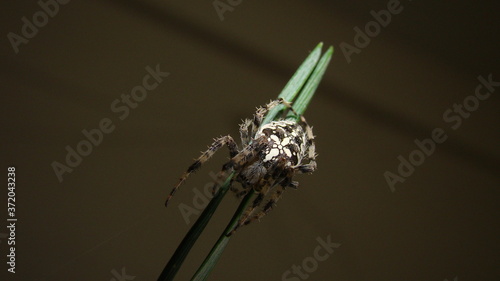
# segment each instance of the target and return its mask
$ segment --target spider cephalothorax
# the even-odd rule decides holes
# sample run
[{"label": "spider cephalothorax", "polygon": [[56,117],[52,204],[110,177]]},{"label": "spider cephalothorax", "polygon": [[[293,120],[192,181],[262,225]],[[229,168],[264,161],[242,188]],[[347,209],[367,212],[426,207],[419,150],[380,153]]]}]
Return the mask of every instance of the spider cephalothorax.
[{"label": "spider cephalothorax", "polygon": [[[228,147],[230,155],[230,160],[224,164],[213,187],[214,193],[228,172],[234,172],[230,187],[238,198],[247,194],[251,191],[257,192],[257,196],[229,235],[235,232],[240,226],[248,224],[266,215],[273,207],[287,187],[297,188],[298,182],[291,180],[296,173],[311,173],[316,169],[314,137],[312,130],[302,115],[299,122],[281,119],[262,125],[263,118],[270,109],[280,104],[286,105],[288,110],[292,111],[297,116],[290,104],[282,99],[278,99],[269,103],[264,107],[258,108],[252,119],[246,119],[240,126],[240,133],[243,148],[239,150],[235,142],[231,136],[226,136],[215,139],[214,143],[193,163],[183,175],[168,197],[166,205],[180,185],[218,150],[224,145]],[[240,183],[241,187],[233,185],[234,180]]]}]

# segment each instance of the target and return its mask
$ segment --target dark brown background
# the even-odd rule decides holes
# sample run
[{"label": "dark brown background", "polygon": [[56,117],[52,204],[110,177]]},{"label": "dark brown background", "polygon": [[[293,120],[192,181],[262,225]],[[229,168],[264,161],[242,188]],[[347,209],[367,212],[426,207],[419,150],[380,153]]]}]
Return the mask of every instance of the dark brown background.
[{"label": "dark brown background", "polygon": [[[1,280],[112,280],[112,271],[123,269],[137,280],[155,280],[189,227],[180,214],[179,204],[193,205],[194,188],[202,189],[210,180],[209,171],[217,171],[228,153],[222,152],[183,187],[168,210],[163,207],[164,198],[180,174],[214,137],[228,133],[237,137],[238,122],[252,114],[255,107],[275,98],[301,62],[319,41],[337,47],[328,71],[306,115],[316,131],[319,169],[313,176],[300,176],[300,190],[287,192],[277,208],[260,222],[243,228],[232,240],[209,280],[281,280],[284,272],[313,254],[318,236],[342,244],[307,280],[453,280],[500,280],[499,207],[499,88],[455,131],[441,118],[444,111],[474,92],[478,76],[493,73],[493,80],[500,81],[498,5],[491,1],[467,1],[440,4],[435,1],[403,1],[403,11],[348,64],[338,45],[342,42],[353,44],[354,28],[373,20],[370,11],[385,9],[388,1],[244,1],[220,20],[211,1],[73,1],[61,7],[59,13],[15,54],[6,36],[8,32],[20,33],[23,15],[29,18],[40,9],[36,1],[3,1],[1,5],[1,40],[2,169],[14,164],[17,170],[17,274],[6,275],[6,239],[1,239]],[[395,193],[390,190],[382,174],[387,170],[395,172],[400,154],[406,158],[415,147],[414,140],[428,138],[433,128],[442,127],[449,137],[404,183],[397,184]],[[84,138],[81,130],[96,128],[101,118],[111,118],[117,128],[59,184],[51,165],[53,161],[64,162],[66,145],[73,147]],[[110,109],[111,102],[142,82],[146,66],[158,65],[172,74],[121,122]],[[188,280],[217,238],[239,202],[228,195],[179,273],[178,280]],[[0,194],[2,222],[6,214],[6,187]]]}]

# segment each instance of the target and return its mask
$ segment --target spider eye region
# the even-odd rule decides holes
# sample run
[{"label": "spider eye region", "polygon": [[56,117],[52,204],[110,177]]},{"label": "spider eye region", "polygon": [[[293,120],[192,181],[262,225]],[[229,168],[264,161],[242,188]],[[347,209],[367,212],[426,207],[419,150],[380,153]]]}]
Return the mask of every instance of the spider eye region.
[{"label": "spider eye region", "polygon": [[303,152],[305,151],[306,139],[304,131],[300,125],[292,121],[280,120],[282,121],[274,121],[261,127],[261,128],[256,135],[257,138],[264,136],[266,141],[266,146],[261,153],[261,161],[267,164],[270,164],[284,158],[286,166],[294,166],[300,163],[303,157]]}]

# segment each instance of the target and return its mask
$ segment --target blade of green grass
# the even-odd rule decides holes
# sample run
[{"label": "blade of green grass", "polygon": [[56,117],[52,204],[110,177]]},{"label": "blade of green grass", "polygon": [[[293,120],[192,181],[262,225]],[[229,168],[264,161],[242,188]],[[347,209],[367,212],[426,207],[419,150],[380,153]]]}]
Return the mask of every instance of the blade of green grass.
[{"label": "blade of green grass", "polygon": [[[220,258],[229,241],[232,236],[226,236],[234,227],[238,222],[241,216],[249,203],[251,198],[254,193],[253,192],[246,195],[226,228],[220,236],[218,240],[211,250],[202,264],[192,278],[191,281],[202,281],[206,280]],[[304,113],[314,94],[324,74],[333,54],[333,47],[330,47],[317,64],[310,69],[312,73],[305,85],[302,89],[291,89],[287,94],[294,92],[296,93],[300,91],[300,93],[293,105],[294,110],[300,115]],[[301,86],[305,83],[298,83],[296,84]],[[274,118],[269,120],[273,120],[277,115],[273,115]],[[280,111],[276,111],[277,114]]]},{"label": "blade of green grass", "polygon": [[191,281],[204,281],[208,276],[215,266],[217,262],[221,256],[229,241],[230,238],[225,235],[230,232],[236,225],[245,210],[250,202],[255,192],[249,192],[243,199],[231,220],[206,258],[202,264],[192,278]]},{"label": "blade of green grass", "polygon": [[[331,45],[321,58],[307,82],[306,84],[293,104],[293,108],[297,114],[302,115],[306,111],[307,107],[311,101],[322,78],[325,73],[326,69],[332,58],[333,52],[333,48]],[[293,112],[290,112],[287,117],[294,116]]]},{"label": "blade of green grass", "polygon": [[157,281],[172,281],[180,268],[190,250],[210,220],[213,214],[227,192],[234,173],[234,171],[225,181],[200,216],[193,225],[182,241],[162,272]]},{"label": "blade of green grass", "polygon": [[[299,95],[293,105],[294,110],[300,115],[304,113],[312,98],[328,66],[334,51],[333,47],[330,46],[318,63],[309,79],[306,84],[302,89]],[[287,117],[294,116],[294,115],[291,111]]]},{"label": "blade of green grass", "polygon": [[[287,84],[285,86],[282,91],[278,96],[278,98],[282,98],[286,101],[292,103],[294,99],[308,79],[315,68],[317,64],[321,54],[323,43],[319,43],[299,67]],[[262,125],[266,124],[272,121],[276,116],[280,112],[285,109],[285,105],[279,105],[272,109],[263,121]]]}]

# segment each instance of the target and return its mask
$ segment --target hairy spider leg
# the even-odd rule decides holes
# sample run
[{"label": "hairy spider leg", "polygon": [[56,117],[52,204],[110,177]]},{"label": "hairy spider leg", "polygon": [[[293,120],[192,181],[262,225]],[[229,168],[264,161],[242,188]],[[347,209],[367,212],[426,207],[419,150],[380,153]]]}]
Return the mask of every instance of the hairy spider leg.
[{"label": "hairy spider leg", "polygon": [[[265,177],[260,180],[254,185],[257,187],[263,187],[259,190],[253,190],[257,192],[257,197],[253,200],[252,206],[248,207],[247,209],[231,232],[226,236],[230,236],[233,234],[242,226],[248,224],[248,218],[251,217],[256,208],[261,205],[262,202],[267,195],[267,194],[271,192],[272,188],[278,184],[285,179],[281,175],[285,167],[285,161],[279,161],[274,165],[270,167],[268,172]],[[287,181],[286,185],[290,184]]]},{"label": "hairy spider leg", "polygon": [[[301,116],[300,118],[300,122],[304,125],[307,139],[308,143],[307,144],[307,150],[304,159],[310,161],[306,164],[303,164],[292,167],[296,170],[295,171],[301,174],[310,173],[314,172],[316,170],[317,166],[315,159],[317,155],[315,151],[315,144],[314,142],[315,136],[313,135],[312,128],[307,122],[305,118],[306,117]],[[290,183],[293,185],[294,183],[295,182]]]},{"label": "hairy spider leg", "polygon": [[[236,232],[240,227],[244,225],[245,221],[249,218],[254,210],[260,205],[274,183],[274,179],[270,179],[266,178],[268,179],[262,179],[258,182],[260,183],[262,187],[261,191],[257,193],[257,196],[252,203],[253,204],[249,207],[247,209],[233,229],[232,229],[230,233],[226,234],[226,236],[230,236]],[[251,189],[250,189],[246,192],[255,192],[255,190]]]},{"label": "hairy spider leg", "polygon": [[317,166],[316,163],[317,162],[313,160],[309,160],[311,161],[307,164],[305,164],[294,167],[297,173],[302,174],[307,174],[311,173],[315,171]]},{"label": "hairy spider leg", "polygon": [[267,104],[263,106],[258,107],[255,114],[254,113],[253,119],[245,119],[240,125],[240,137],[243,145],[248,145],[251,141],[253,136],[257,133],[258,129],[262,124],[262,122],[266,114],[273,108],[281,104],[283,104],[289,109],[296,115],[299,116],[293,109],[290,103],[286,101],[282,98],[271,101]]},{"label": "hairy spider leg", "polygon": [[[230,186],[230,190],[235,194],[236,198],[241,199],[241,197],[245,196],[251,189],[252,191],[252,186],[250,185],[244,186],[240,179],[241,173],[241,171],[243,171],[253,164],[258,161],[258,153],[256,153],[253,158],[249,160],[246,164],[239,169],[240,173],[239,173],[232,178],[235,179],[240,183],[239,187],[234,186]],[[260,147],[259,151],[263,149],[261,148]]]},{"label": "hairy spider leg", "polygon": [[268,201],[263,209],[252,217],[253,218],[247,219],[244,223],[244,225],[247,225],[255,221],[255,220],[259,220],[270,212],[273,208],[275,204],[281,197],[286,188],[287,187],[285,187],[281,185],[277,185],[275,189],[275,192],[271,195],[271,199]]},{"label": "hairy spider leg", "polygon": [[244,167],[248,164],[254,161],[259,157],[259,153],[264,147],[265,143],[264,142],[266,138],[262,137],[257,140],[243,149],[238,154],[231,158],[228,162],[223,165],[221,170],[217,175],[216,180],[213,186],[212,191],[213,196],[217,190],[217,189],[222,182],[228,171],[234,169],[238,173]]},{"label": "hairy spider leg", "polygon": [[290,181],[290,184],[289,182],[288,187],[291,187],[293,189],[297,189],[299,185],[299,182],[297,181]]},{"label": "hairy spider leg", "polygon": [[245,119],[240,125],[240,136],[242,145],[245,146],[249,144],[250,144],[252,137],[255,133],[254,134],[255,127],[251,119]]},{"label": "hairy spider leg", "polygon": [[255,221],[255,220],[259,220],[266,215],[273,209],[276,204],[276,202],[280,199],[286,188],[286,187],[290,185],[291,179],[293,175],[293,169],[288,168],[286,177],[287,181],[283,182],[283,183],[276,186],[275,189],[274,193],[272,193],[270,198],[268,202],[267,202],[262,210],[256,214],[251,218],[246,220],[243,225],[247,225]]},{"label": "hairy spider leg", "polygon": [[306,117],[301,116],[301,121],[305,126],[306,136],[308,140],[308,149],[306,157],[308,159],[314,161],[317,155],[315,151],[315,144],[314,142],[315,136],[313,135],[312,128],[307,122],[305,118]]},{"label": "hairy spider leg", "polygon": [[209,160],[215,153],[219,149],[224,145],[228,146],[230,156],[231,158],[237,155],[239,151],[236,143],[232,137],[228,135],[215,139],[213,144],[198,158],[195,161],[180,178],[178,183],[172,190],[165,202],[165,206],[166,206],[177,190],[189,176],[191,174],[195,172],[200,168],[202,164]]},{"label": "hairy spider leg", "polygon": [[265,106],[261,106],[257,108],[256,112],[253,117],[253,119],[245,119],[240,125],[240,134],[241,140],[243,145],[247,145],[250,144],[253,138],[257,132],[264,118],[268,111],[281,103],[278,99],[270,102]]},{"label": "hairy spider leg", "polygon": [[311,141],[308,147],[307,152],[305,159],[309,160],[309,163],[305,164],[298,165],[292,168],[298,173],[301,174],[306,174],[314,172],[317,168],[317,164],[315,160],[316,155],[314,142]]},{"label": "hairy spider leg", "polygon": [[[230,190],[233,192],[237,199],[242,199],[240,198],[244,196],[251,190],[252,190],[251,186],[244,187],[241,183],[242,182],[238,180],[236,180],[240,182],[241,189],[234,186],[233,187],[232,185]],[[249,164],[245,166],[248,166],[253,163],[249,163]],[[244,170],[246,168],[244,168],[240,170]],[[258,159],[254,159],[254,161],[256,160]]]},{"label": "hairy spider leg", "polygon": [[260,106],[256,111],[253,117],[253,123],[252,132],[254,136],[258,129],[260,127],[265,116],[271,109],[280,104],[284,102],[281,98],[277,100],[271,101],[267,104],[264,106]]}]

